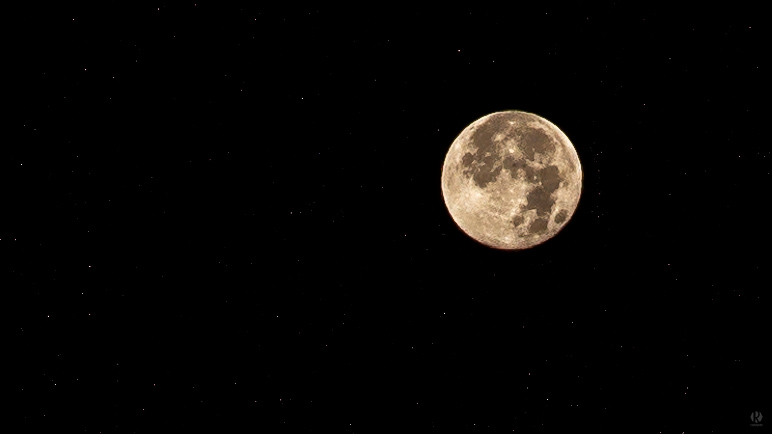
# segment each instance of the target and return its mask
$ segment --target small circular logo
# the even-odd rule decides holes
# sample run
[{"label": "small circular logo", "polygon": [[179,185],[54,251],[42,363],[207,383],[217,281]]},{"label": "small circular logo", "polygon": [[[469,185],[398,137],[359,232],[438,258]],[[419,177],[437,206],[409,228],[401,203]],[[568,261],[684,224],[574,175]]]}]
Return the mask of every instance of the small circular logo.
[{"label": "small circular logo", "polygon": [[751,418],[752,422],[756,423],[760,423],[763,417],[761,413],[757,411],[756,411],[751,414]]}]

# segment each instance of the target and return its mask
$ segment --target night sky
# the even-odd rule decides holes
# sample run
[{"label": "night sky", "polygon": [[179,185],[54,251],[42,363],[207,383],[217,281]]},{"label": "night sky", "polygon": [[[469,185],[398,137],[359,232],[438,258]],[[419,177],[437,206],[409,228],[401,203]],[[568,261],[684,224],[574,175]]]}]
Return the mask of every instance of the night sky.
[{"label": "night sky", "polygon": [[[772,424],[769,396],[769,207],[772,161],[768,133],[768,19],[760,10],[731,2],[714,11],[626,6],[627,2],[515,5],[433,9],[225,6],[221,3],[126,3],[119,6],[30,6],[6,15],[11,31],[5,42],[6,137],[0,146],[0,287],[6,298],[9,414],[3,424],[20,424],[26,432],[396,432],[765,432]],[[582,197],[572,219],[555,238],[525,251],[489,249],[460,231],[445,207],[440,182],[445,155],[456,136],[475,119],[503,109],[532,112],[555,123],[574,143],[584,171]],[[771,419],[751,427],[754,410]]]}]

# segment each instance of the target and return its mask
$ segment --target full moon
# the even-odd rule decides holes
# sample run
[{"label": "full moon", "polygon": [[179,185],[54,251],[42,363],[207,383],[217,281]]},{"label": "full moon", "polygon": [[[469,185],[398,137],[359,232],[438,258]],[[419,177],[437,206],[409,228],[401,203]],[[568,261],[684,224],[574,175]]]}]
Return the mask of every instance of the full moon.
[{"label": "full moon", "polygon": [[565,134],[551,122],[535,114],[519,111],[501,111],[484,116],[467,126],[453,142],[446,156],[442,171],[442,192],[447,209],[455,222],[470,237],[489,247],[508,250],[526,249],[540,244],[556,235],[570,220],[578,204],[582,188],[582,171],[576,150]]}]

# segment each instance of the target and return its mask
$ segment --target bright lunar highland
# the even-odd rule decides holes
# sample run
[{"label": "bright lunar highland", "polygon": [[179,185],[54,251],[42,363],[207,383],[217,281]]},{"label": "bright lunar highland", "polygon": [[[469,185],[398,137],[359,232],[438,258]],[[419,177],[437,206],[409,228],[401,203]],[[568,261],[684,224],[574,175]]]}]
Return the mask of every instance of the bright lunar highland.
[{"label": "bright lunar highland", "polygon": [[445,203],[454,221],[468,235],[482,244],[495,248],[509,250],[530,248],[555,236],[571,218],[578,204],[582,188],[582,170],[576,150],[565,134],[551,122],[537,115],[520,111],[503,111],[487,115],[475,121],[464,129],[452,144],[445,158],[442,173],[442,191]]}]

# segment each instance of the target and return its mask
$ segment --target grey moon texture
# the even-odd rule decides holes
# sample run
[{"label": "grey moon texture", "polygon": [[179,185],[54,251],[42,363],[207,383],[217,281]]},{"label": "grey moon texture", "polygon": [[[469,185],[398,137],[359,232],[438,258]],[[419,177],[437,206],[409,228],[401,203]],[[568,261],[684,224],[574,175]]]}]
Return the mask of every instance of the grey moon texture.
[{"label": "grey moon texture", "polygon": [[446,156],[442,171],[442,191],[445,203],[452,218],[467,235],[486,246],[509,250],[526,249],[540,244],[556,235],[573,216],[581,195],[583,174],[576,150],[565,134],[551,122],[535,114],[519,111],[501,111],[484,116],[467,126],[453,142]]}]

